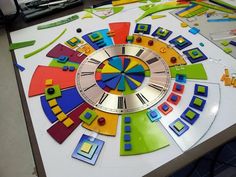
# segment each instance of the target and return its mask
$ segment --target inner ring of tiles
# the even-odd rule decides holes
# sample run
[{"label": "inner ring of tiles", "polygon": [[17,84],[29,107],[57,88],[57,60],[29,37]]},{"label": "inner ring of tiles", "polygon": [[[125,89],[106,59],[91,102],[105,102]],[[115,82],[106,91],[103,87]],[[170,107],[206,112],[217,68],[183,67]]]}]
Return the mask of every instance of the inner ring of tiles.
[{"label": "inner ring of tiles", "polygon": [[109,90],[114,94],[121,95],[121,94],[125,94],[126,95],[131,93],[134,91],[143,84],[144,80],[147,79],[150,74],[150,70],[146,63],[143,61],[135,57],[131,56],[116,56],[110,58],[106,60],[102,63],[99,66],[96,70],[96,75],[95,75],[97,83],[102,89],[106,91]]}]

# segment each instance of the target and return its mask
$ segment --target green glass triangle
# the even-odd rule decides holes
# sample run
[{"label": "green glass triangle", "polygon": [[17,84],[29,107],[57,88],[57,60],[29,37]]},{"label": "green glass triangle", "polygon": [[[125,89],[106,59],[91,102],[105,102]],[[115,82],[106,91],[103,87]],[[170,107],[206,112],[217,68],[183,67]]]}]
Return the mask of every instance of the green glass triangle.
[{"label": "green glass triangle", "polygon": [[[151,122],[147,115],[147,111],[146,110],[140,112],[129,114],[122,115],[121,131],[120,144],[120,155],[123,156],[141,154],[152,152],[160,149],[165,147],[169,145],[168,139],[167,138],[164,134],[159,128],[155,122]],[[130,144],[131,145],[131,149],[129,150],[125,150],[125,146],[126,144]],[[130,117],[131,120],[130,123],[125,123],[125,117]],[[125,132],[125,128],[126,126],[130,126],[130,130],[129,133]],[[130,139],[131,140],[125,141],[124,139],[125,135],[129,135]]]}]

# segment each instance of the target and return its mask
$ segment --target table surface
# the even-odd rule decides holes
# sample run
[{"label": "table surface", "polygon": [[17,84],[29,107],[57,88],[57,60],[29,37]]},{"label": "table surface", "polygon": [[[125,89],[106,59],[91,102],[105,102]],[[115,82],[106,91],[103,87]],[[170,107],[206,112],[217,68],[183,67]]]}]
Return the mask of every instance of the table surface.
[{"label": "table surface", "polygon": [[[165,176],[171,173],[190,162],[204,154],[219,145],[234,137],[235,135],[235,124],[230,123],[227,127],[222,129],[218,127],[222,121],[217,122],[213,124],[217,127],[215,128],[211,128],[217,130],[211,132],[204,137],[204,141],[197,146],[183,153],[179,153],[180,150],[176,150],[178,153],[173,155],[170,159],[165,162],[167,163],[161,163],[150,168],[145,169],[140,171],[140,174],[143,175],[147,173],[148,176],[154,176],[158,173],[158,176]],[[21,81],[19,72],[16,71],[17,78],[21,96],[23,103],[23,107],[26,117],[26,121],[28,129],[31,142],[35,158],[37,167],[39,173],[43,176],[45,175],[44,171],[46,166],[46,173],[51,170],[45,164],[45,158],[44,161],[44,167],[43,167],[41,158],[39,154],[40,151],[36,142],[36,138],[34,132],[35,131],[32,125],[32,123],[27,105],[25,104],[27,99],[24,95],[25,90],[23,89]],[[11,40],[16,41],[22,37],[22,36],[26,37],[24,33],[31,30],[36,27],[29,28],[11,33]],[[8,27],[8,31],[13,31],[22,27],[25,27],[30,24],[15,23],[18,25]],[[32,25],[48,20],[46,18],[40,21],[29,23]],[[114,20],[122,21],[123,18],[118,17],[118,20],[114,16]],[[152,158],[150,154],[150,156],[146,156],[143,158]],[[16,53],[17,58],[22,54]],[[58,14],[53,17],[59,17]],[[20,76],[23,77],[23,82],[24,84],[24,76]],[[169,149],[169,151],[173,151],[173,149]],[[61,16],[64,16],[64,12]],[[156,155],[162,155],[157,153]],[[52,17],[48,19],[51,20]],[[22,33],[22,35],[18,34]],[[128,173],[132,174],[131,172]],[[76,11],[70,11],[75,12]],[[144,21],[147,22],[149,21]],[[28,103],[29,105],[29,100]]]}]

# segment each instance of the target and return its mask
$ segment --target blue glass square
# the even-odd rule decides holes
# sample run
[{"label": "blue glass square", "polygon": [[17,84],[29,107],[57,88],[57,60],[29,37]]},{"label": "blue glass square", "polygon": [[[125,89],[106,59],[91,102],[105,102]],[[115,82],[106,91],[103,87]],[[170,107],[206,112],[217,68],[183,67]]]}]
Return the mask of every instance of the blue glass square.
[{"label": "blue glass square", "polygon": [[146,27],[142,25],[141,24],[139,28],[142,29],[144,29]]},{"label": "blue glass square", "polygon": [[63,60],[69,57],[62,55],[58,57],[58,60]]},{"label": "blue glass square", "polygon": [[125,123],[130,123],[131,122],[131,118],[129,117],[125,117],[124,120]]},{"label": "blue glass square", "polygon": [[63,71],[67,71],[68,70],[68,66],[63,66],[62,70],[63,68]]},{"label": "blue glass square", "polygon": [[178,74],[176,74],[176,80],[175,78],[176,82],[185,83],[186,83],[186,75]]},{"label": "blue glass square", "polygon": [[125,126],[125,132],[131,132],[131,127],[129,126]]},{"label": "blue glass square", "polygon": [[193,51],[192,53],[194,56],[198,55],[198,52],[197,51]]},{"label": "blue glass square", "polygon": [[[208,86],[197,84],[195,84],[194,93],[195,95],[204,96],[202,97],[207,97],[208,95]],[[199,91],[199,87],[204,87],[205,91],[203,92]]]},{"label": "blue glass square", "polygon": [[191,27],[193,28],[189,29],[189,32],[195,35],[196,34],[200,32],[200,29],[199,29],[195,27]]},{"label": "blue glass square", "polygon": [[[86,162],[90,164],[95,165],[95,164],[102,149],[105,142],[101,140],[97,139],[87,135],[83,134],[79,141],[79,142],[76,147],[74,151],[73,152],[72,157],[82,161]],[[78,152],[81,148],[84,142],[89,142],[91,144],[96,144],[97,146],[97,147],[91,158],[91,159],[84,156],[80,154],[78,154]]]},{"label": "blue glass square", "polygon": [[[175,38],[169,41],[172,45],[173,43],[177,49],[181,50],[191,45],[192,43],[181,35],[180,35]],[[177,41],[181,38],[185,41],[183,42],[181,42],[181,43]]]},{"label": "blue glass square", "polygon": [[57,61],[61,63],[66,63],[69,59],[69,57],[61,55],[62,56],[59,56]]},{"label": "blue glass square", "polygon": [[92,115],[90,112],[86,112],[84,116],[86,119],[90,119]]},{"label": "blue glass square", "polygon": [[87,158],[91,159],[96,151],[96,150],[98,146],[99,145],[90,142],[88,143],[92,145],[92,147],[89,153],[84,153],[86,152],[81,151],[81,149],[78,150],[77,154],[79,154]]},{"label": "blue glass square", "polygon": [[131,138],[129,134],[125,134],[124,136],[124,140],[125,142],[129,142],[131,139]]},{"label": "blue glass square", "polygon": [[228,43],[234,46],[236,46],[236,42],[235,41],[231,41]]},{"label": "blue glass square", "polygon": [[92,38],[96,39],[99,35],[97,33],[93,33],[91,34]]},{"label": "blue glass square", "polygon": [[[199,117],[200,115],[196,112],[193,110],[189,108],[188,108],[181,114],[181,118],[182,118],[186,121],[192,125],[194,124]],[[186,115],[189,110],[195,113],[194,117],[191,119],[188,117]]]},{"label": "blue glass square", "polygon": [[[174,133],[178,136],[180,136],[184,133],[189,129],[189,126],[182,121],[182,120],[178,118],[179,119],[177,119],[168,126],[174,131]],[[182,128],[179,132],[175,127],[176,126],[174,126],[176,122],[178,122],[179,121],[184,125],[183,130]]]},{"label": "blue glass square", "polygon": [[138,24],[140,23],[136,24],[136,26],[134,32],[135,33],[137,33],[150,34],[151,26],[150,24]]},{"label": "blue glass square", "polygon": [[150,116],[153,118],[155,118],[157,115],[158,114],[154,111],[150,111]]},{"label": "blue glass square", "polygon": [[178,96],[176,95],[172,95],[171,98],[171,99],[174,103],[178,98]]},{"label": "blue glass square", "polygon": [[147,115],[152,122],[157,121],[161,118],[161,114],[157,111],[159,110],[154,109],[156,110],[151,110],[147,112]]},{"label": "blue glass square", "polygon": [[125,144],[125,148],[124,146],[125,151],[130,151],[132,149],[132,145],[130,144]]},{"label": "blue glass square", "polygon": [[167,111],[169,108],[169,106],[165,104],[162,105],[162,110]]},{"label": "blue glass square", "polygon": [[[187,57],[190,62],[193,63],[199,62],[207,59],[207,56],[198,48],[194,48],[189,50],[183,51],[183,52]],[[196,49],[198,52],[200,57],[196,58],[194,58],[190,55],[191,51],[195,51]]]},{"label": "blue glass square", "polygon": [[181,91],[182,89],[182,85],[178,84],[176,84],[176,90]]},{"label": "blue glass square", "polygon": [[69,71],[74,71],[75,69],[75,67],[74,66],[70,66],[69,69]]},{"label": "blue glass square", "polygon": [[162,35],[158,34],[158,32],[159,30],[161,34],[162,29],[163,29],[165,28],[159,27],[152,33],[153,38],[154,37],[156,37],[156,36],[161,39],[164,40],[166,40],[172,33],[172,31],[165,29],[166,31],[167,31],[165,35]]},{"label": "blue glass square", "polygon": [[[200,111],[203,111],[204,107],[206,103],[206,100],[203,99],[195,96],[193,96],[191,101],[189,105],[191,107],[196,109]],[[201,100],[202,100],[202,104],[199,106],[198,107],[195,103],[194,105],[195,98],[196,100],[197,98]]]}]

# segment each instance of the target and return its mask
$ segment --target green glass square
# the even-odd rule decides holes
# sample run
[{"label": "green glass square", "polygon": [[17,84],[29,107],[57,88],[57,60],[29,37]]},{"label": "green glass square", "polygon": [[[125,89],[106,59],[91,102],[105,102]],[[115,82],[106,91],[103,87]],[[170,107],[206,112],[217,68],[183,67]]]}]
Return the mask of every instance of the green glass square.
[{"label": "green glass square", "polygon": [[195,98],[194,103],[193,101],[194,105],[201,107],[200,106],[202,105],[203,101],[199,98]]},{"label": "green glass square", "polygon": [[205,92],[205,87],[203,86],[198,86],[197,91],[199,93],[200,93],[204,94]]},{"label": "green glass square", "polygon": [[103,39],[103,37],[101,33],[99,32],[95,32],[93,33],[88,35],[88,36],[92,42],[96,42],[102,39]]},{"label": "green glass square", "polygon": [[184,124],[181,123],[181,121],[177,121],[176,123],[175,121],[174,127],[179,131],[180,131],[184,128]]},{"label": "green glass square", "polygon": [[77,45],[79,43],[72,43],[71,41],[67,41],[68,44],[73,47]]},{"label": "green glass square", "polygon": [[[73,47],[82,42],[77,38],[75,37],[71,38],[70,40],[66,41],[67,43]],[[76,40],[74,43],[73,39]]]},{"label": "green glass square", "polygon": [[186,40],[182,37],[181,37],[177,39],[176,40],[175,42],[180,46],[182,46],[186,44]]},{"label": "green glass square", "polygon": [[83,142],[82,146],[81,147],[81,151],[82,151],[88,154],[90,151],[92,147],[92,145],[91,144],[87,142]]},{"label": "green glass square", "polygon": [[148,30],[148,25],[140,24],[139,24],[137,28],[138,31],[140,32],[144,32]]},{"label": "green glass square", "polygon": [[223,51],[228,54],[232,52],[232,49],[227,47],[228,48],[224,48]]},{"label": "green glass square", "polygon": [[[91,109],[88,108],[84,111],[83,112],[79,117],[81,120],[89,125],[92,123],[97,116],[96,112]],[[91,115],[91,116],[88,120],[85,116],[85,115],[88,111]]]},{"label": "green glass square", "polygon": [[[169,31],[165,29],[161,28],[160,27],[156,33],[159,37],[160,36],[165,37],[168,33]],[[163,31],[164,31],[164,32],[163,33]]]},{"label": "green glass square", "polygon": [[98,146],[97,144],[92,143],[88,141],[85,141],[93,146],[91,148],[89,152],[90,153],[86,153],[82,151],[81,150],[80,148],[77,152],[77,154],[79,154],[87,158],[91,159],[93,156]]},{"label": "green glass square", "polygon": [[222,43],[221,44],[224,46],[228,46],[229,45],[229,41],[224,40],[220,42]]},{"label": "green glass square", "polygon": [[127,36],[127,39],[125,40],[132,42],[133,42],[134,38],[134,36]]},{"label": "green glass square", "polygon": [[[45,92],[46,100],[49,100],[60,97],[61,95],[61,91],[59,85],[56,85],[52,86],[45,88]],[[50,94],[46,91],[50,88],[53,88],[54,89],[54,93],[52,94]]]},{"label": "green glass square", "polygon": [[150,70],[147,70],[144,72],[145,76],[146,77],[150,77],[151,75],[151,74]]},{"label": "green glass square", "polygon": [[96,33],[92,33],[91,36],[92,38],[96,39],[99,35]]},{"label": "green glass square", "polygon": [[[192,59],[196,59],[202,57],[203,56],[201,52],[199,50],[196,49],[188,51],[188,53],[191,57]],[[195,55],[195,53],[196,53],[196,54]]]},{"label": "green glass square", "polygon": [[189,110],[188,110],[186,114],[184,115],[190,119],[193,119],[195,116],[196,115],[193,111]]}]

